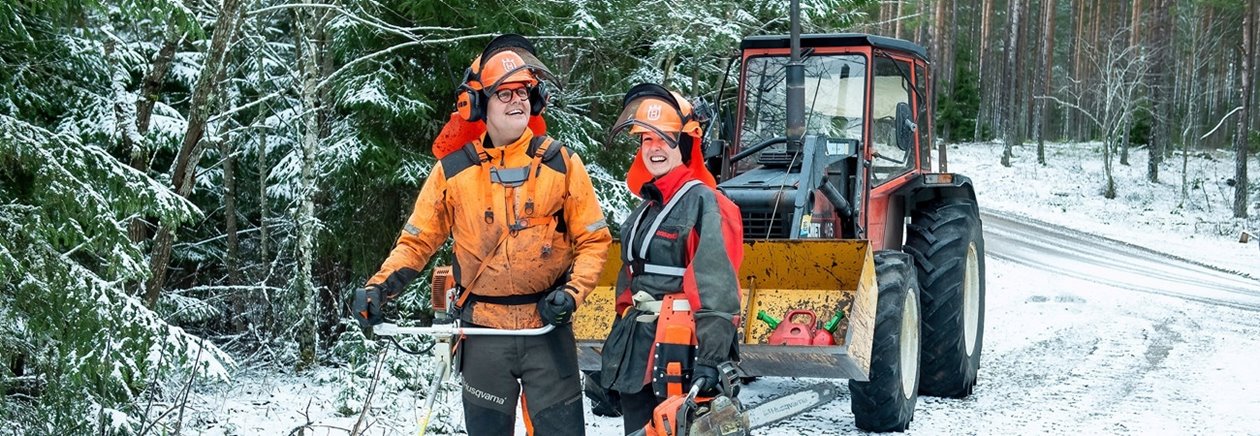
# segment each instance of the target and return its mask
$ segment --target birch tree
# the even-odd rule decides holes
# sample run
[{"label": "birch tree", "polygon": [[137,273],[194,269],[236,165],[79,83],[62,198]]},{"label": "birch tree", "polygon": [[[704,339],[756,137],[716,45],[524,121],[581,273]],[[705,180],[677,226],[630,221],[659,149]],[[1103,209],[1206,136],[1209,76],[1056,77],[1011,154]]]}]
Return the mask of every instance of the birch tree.
[{"label": "birch tree", "polygon": [[[1122,28],[1105,40],[1106,47],[1084,46],[1085,57],[1096,72],[1099,79],[1088,83],[1071,77],[1072,85],[1061,90],[1062,94],[1068,96],[1067,100],[1054,96],[1041,96],[1079,113],[1102,133],[1102,159],[1104,166],[1104,185],[1101,191],[1104,197],[1110,199],[1116,197],[1116,188],[1113,172],[1113,163],[1124,129],[1125,122],[1133,116],[1134,111],[1144,103],[1144,79],[1150,66],[1147,57],[1129,44]],[[1097,99],[1097,110],[1091,110],[1085,103],[1087,95]]]}]

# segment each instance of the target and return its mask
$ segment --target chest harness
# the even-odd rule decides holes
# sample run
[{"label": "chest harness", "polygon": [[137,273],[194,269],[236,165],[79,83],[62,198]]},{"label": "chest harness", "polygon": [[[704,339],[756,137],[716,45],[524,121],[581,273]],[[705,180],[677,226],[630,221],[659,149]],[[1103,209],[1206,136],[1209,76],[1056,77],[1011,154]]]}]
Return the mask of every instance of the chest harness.
[{"label": "chest harness", "polygon": [[[563,174],[567,172],[566,164],[560,155],[563,147],[546,137],[535,137],[530,141],[528,152],[532,157],[528,165],[520,167],[501,167],[493,163],[493,157],[485,150],[479,151],[471,142],[461,150],[463,167],[451,172],[448,178],[462,170],[474,166],[488,167],[490,182],[504,187],[505,210],[507,214],[507,231],[502,233],[485,258],[489,258],[510,237],[515,237],[521,230],[542,225],[553,225],[556,231],[566,232],[562,208],[553,214],[546,216],[535,216],[536,209],[534,199],[542,167],[547,166]],[[474,294],[457,285],[460,296],[455,306],[462,309],[469,301],[503,305],[535,304],[550,292],[550,288],[533,294],[502,296],[483,296]],[[488,204],[482,218],[485,224],[493,225],[495,221],[494,207]],[[518,188],[524,189],[525,202],[521,211],[517,211],[516,193]],[[474,283],[490,265],[484,261],[468,283]],[[551,254],[550,240],[542,248],[541,255],[545,256]],[[558,278],[558,283],[568,282],[567,273]],[[459,277],[459,272],[455,270],[455,277]]]}]

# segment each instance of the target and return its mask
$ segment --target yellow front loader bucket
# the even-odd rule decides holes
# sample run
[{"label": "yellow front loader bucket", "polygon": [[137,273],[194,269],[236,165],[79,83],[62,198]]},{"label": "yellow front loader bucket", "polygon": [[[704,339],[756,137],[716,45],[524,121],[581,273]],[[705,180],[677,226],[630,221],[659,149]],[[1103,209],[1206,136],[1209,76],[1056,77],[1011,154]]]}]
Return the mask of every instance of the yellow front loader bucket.
[{"label": "yellow front loader bucket", "polygon": [[[843,378],[866,381],[869,370],[878,290],[876,284],[872,253],[866,240],[775,240],[749,242],[744,245],[744,260],[738,275],[740,283],[742,308],[739,329],[741,341],[739,367],[745,376],[785,376]],[[583,371],[599,370],[600,349],[615,316],[613,287],[621,267],[619,243],[614,243],[597,287],[587,298],[575,316],[574,327],[579,343],[579,363]],[[772,330],[763,322],[756,320],[756,314],[763,310],[775,318],[781,318],[791,309],[810,309],[823,321],[831,319],[837,310],[844,310],[844,316],[835,333],[836,346],[773,346],[765,343]]]}]

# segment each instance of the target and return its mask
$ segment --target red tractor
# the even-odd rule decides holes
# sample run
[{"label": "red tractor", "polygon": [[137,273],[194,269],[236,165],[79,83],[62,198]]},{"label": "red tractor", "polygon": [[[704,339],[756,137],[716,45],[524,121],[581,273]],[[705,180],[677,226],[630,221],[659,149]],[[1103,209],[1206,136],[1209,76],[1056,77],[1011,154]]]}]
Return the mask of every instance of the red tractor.
[{"label": "red tractor", "polygon": [[924,49],[907,41],[863,34],[802,35],[795,51],[789,36],[753,36],[743,40],[736,111],[729,147],[714,147],[714,162],[721,172],[720,188],[742,208],[746,240],[869,240],[879,289],[871,367],[865,381],[850,381],[858,427],[875,431],[904,430],[911,420],[916,394],[963,398],[971,393],[977,378],[982,340],[984,297],[984,248],[978,206],[970,179],[958,174],[931,172],[932,104],[930,65]]}]

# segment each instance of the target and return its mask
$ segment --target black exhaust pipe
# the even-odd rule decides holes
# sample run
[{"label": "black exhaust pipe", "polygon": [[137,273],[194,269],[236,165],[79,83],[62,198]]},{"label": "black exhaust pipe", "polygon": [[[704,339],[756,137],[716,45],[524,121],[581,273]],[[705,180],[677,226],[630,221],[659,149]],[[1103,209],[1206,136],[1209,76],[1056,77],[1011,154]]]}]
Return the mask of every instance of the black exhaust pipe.
[{"label": "black exhaust pipe", "polygon": [[786,111],[787,124],[786,128],[787,148],[788,153],[797,153],[803,150],[802,142],[805,132],[804,105],[804,72],[800,46],[800,13],[799,0],[790,0],[790,61],[786,69],[787,80]]}]

